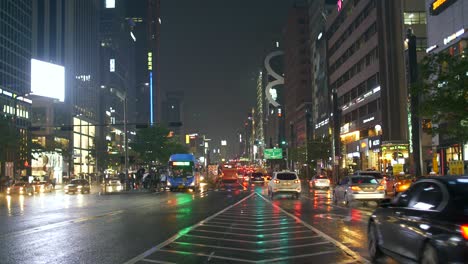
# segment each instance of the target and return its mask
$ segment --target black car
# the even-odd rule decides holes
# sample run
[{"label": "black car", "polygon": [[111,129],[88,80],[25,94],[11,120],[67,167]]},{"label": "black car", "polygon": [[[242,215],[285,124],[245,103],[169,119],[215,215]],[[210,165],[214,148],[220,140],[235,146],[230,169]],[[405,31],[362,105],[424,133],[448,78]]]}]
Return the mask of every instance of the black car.
[{"label": "black car", "polygon": [[264,177],[263,173],[259,172],[255,172],[250,175],[250,182],[253,183],[264,183],[265,180]]},{"label": "black car", "polygon": [[423,178],[417,181],[406,191],[400,194],[390,204],[383,204],[375,210],[369,221],[368,228],[368,242],[369,254],[374,261],[382,255],[386,254],[400,260],[404,263],[411,261],[422,263],[468,263],[468,176],[440,176]]}]

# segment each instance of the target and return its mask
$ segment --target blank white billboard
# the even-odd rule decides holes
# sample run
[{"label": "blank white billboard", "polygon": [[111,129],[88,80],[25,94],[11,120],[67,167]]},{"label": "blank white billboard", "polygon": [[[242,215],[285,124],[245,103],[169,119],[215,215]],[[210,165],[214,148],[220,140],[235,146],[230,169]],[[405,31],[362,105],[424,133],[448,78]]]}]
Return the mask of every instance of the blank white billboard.
[{"label": "blank white billboard", "polygon": [[32,58],[31,63],[31,93],[35,95],[58,99],[62,102],[64,102],[65,92],[65,68],[62,66],[38,60]]}]

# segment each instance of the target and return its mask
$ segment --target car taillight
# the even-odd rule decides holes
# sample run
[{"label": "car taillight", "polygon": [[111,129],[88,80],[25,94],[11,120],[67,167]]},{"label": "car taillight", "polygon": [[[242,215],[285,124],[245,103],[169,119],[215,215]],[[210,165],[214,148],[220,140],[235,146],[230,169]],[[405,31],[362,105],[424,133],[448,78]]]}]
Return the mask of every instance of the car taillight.
[{"label": "car taillight", "polygon": [[280,182],[279,180],[274,180],[273,182],[277,184],[281,183]]},{"label": "car taillight", "polygon": [[248,179],[247,175],[245,178],[244,176],[244,180],[248,180]]},{"label": "car taillight", "polygon": [[462,236],[466,239],[468,240],[468,224],[464,224],[466,225],[462,225],[461,228]]},{"label": "car taillight", "polygon": [[385,186],[381,185],[379,186],[378,186],[377,190],[384,191],[385,190]]},{"label": "car taillight", "polygon": [[295,180],[294,183],[300,183],[300,180]]},{"label": "car taillight", "polygon": [[329,183],[327,184],[330,184],[330,180],[328,179],[325,180]]},{"label": "car taillight", "polygon": [[357,186],[351,186],[351,190],[354,191],[361,191],[361,188]]}]

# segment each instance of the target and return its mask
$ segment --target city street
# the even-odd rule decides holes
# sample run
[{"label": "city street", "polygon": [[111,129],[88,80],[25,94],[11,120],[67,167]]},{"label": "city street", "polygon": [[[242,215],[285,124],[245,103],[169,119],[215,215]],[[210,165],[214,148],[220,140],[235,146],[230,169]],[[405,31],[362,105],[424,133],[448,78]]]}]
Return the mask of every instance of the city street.
[{"label": "city street", "polygon": [[[231,191],[203,191],[199,193],[179,192],[165,192],[152,194],[145,192],[122,193],[111,195],[100,195],[96,192],[86,195],[66,195],[60,192],[30,196],[0,196],[0,234],[2,263],[209,263],[310,263],[312,258],[315,263],[368,263],[366,228],[367,220],[372,210],[372,203],[367,208],[356,204],[350,208],[332,205],[330,191],[311,191],[305,186],[300,200],[294,200],[286,196],[276,198],[272,201],[266,197],[266,189],[260,185],[246,189],[236,188]],[[389,259],[381,263],[392,263]]]}]

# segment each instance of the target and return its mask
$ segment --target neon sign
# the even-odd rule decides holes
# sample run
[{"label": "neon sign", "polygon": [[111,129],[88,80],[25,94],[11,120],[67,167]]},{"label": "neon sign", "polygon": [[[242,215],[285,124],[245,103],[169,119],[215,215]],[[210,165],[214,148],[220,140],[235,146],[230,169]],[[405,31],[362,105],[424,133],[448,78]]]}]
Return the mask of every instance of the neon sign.
[{"label": "neon sign", "polygon": [[457,0],[436,0],[432,2],[430,6],[430,14],[434,16],[439,14],[456,1]]}]

